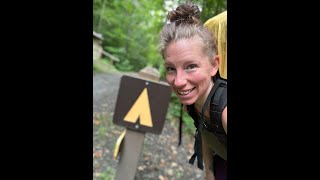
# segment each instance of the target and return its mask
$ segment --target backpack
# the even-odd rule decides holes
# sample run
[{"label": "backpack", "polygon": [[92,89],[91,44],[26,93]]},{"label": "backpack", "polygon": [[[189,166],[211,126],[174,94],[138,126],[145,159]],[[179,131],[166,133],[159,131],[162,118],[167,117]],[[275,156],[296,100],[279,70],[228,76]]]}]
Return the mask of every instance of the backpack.
[{"label": "backpack", "polygon": [[[196,128],[195,136],[194,153],[188,163],[193,164],[196,157],[197,157],[198,167],[203,170],[202,148],[202,144],[201,133],[203,128],[214,134],[219,140],[223,144],[227,147],[227,135],[224,130],[222,124],[222,113],[223,109],[227,106],[227,81],[224,79],[218,76],[215,80],[214,86],[212,88],[210,92],[204,105],[204,107],[208,107],[209,100],[210,102],[210,107],[209,111],[210,115],[210,124],[204,124],[204,116],[199,116],[195,109],[193,105],[187,105],[188,114],[191,116],[194,121],[194,124]],[[182,116],[183,111],[182,110],[183,106],[182,104],[181,109],[179,133],[179,145],[181,144],[182,130],[182,125],[183,121]],[[202,111],[203,115],[206,109],[203,108]]]}]

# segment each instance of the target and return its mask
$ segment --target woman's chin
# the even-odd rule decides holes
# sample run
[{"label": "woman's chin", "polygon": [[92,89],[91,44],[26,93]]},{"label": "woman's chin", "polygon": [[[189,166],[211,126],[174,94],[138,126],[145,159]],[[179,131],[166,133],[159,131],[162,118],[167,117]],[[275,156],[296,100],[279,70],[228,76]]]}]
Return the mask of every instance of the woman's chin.
[{"label": "woman's chin", "polygon": [[192,99],[187,100],[185,99],[181,99],[180,97],[180,102],[185,105],[190,105],[194,104],[195,101]]}]

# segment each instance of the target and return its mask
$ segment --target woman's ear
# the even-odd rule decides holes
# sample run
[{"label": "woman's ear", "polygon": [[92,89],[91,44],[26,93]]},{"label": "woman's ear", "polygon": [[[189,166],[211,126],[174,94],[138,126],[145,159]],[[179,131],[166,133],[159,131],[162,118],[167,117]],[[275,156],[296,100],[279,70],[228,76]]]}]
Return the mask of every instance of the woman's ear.
[{"label": "woman's ear", "polygon": [[213,68],[211,72],[211,76],[215,76],[219,68],[220,60],[220,59],[219,55],[215,55],[212,59],[212,66]]}]

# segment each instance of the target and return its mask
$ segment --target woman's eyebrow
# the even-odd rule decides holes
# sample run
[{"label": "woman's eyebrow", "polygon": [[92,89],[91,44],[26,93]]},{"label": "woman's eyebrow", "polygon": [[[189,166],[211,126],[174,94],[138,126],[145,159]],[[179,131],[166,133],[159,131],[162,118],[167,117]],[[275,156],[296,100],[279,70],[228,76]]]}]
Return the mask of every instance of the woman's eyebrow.
[{"label": "woman's eyebrow", "polygon": [[194,60],[188,60],[183,63],[185,64],[194,64],[198,63]]},{"label": "woman's eyebrow", "polygon": [[[183,65],[193,64],[197,64],[197,61],[193,60],[185,60],[183,63]],[[164,65],[167,66],[173,66],[174,64],[173,63],[169,61],[165,61]]]}]

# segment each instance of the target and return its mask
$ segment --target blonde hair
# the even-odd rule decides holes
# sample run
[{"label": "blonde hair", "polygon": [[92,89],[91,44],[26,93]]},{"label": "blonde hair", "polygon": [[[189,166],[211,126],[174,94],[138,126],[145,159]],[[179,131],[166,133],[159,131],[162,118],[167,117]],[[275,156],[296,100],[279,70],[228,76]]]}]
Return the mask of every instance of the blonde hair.
[{"label": "blonde hair", "polygon": [[220,61],[219,68],[220,77],[227,79],[227,11],[225,11],[211,18],[204,23],[204,26],[212,33],[215,38],[214,37],[215,43],[217,46],[218,53],[220,57]]}]

